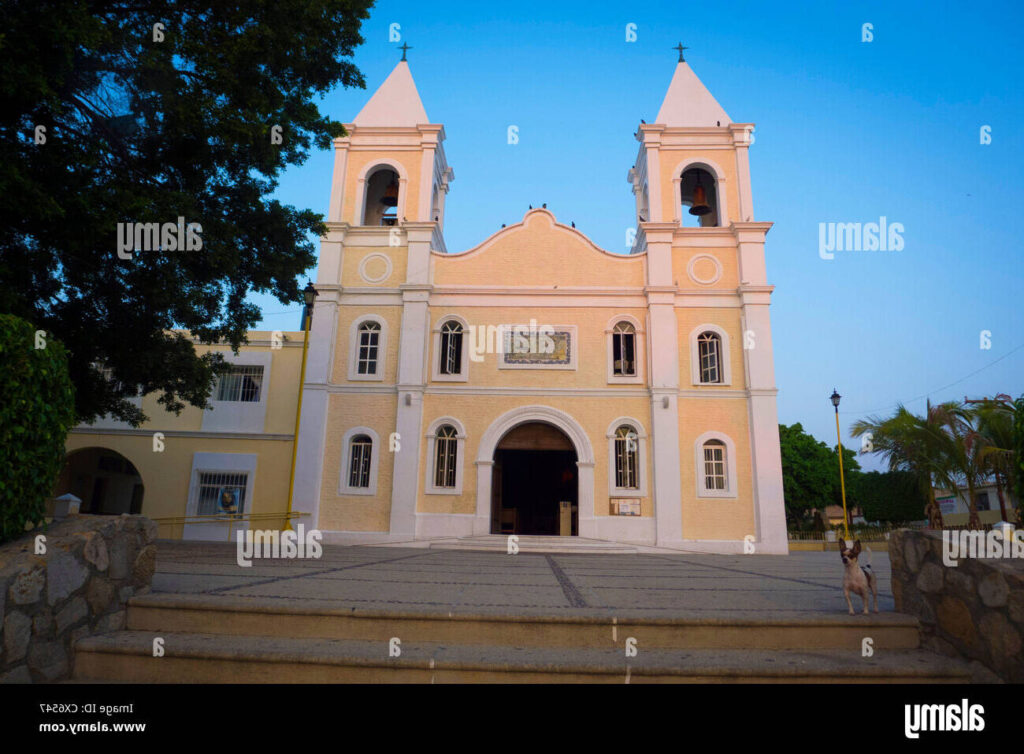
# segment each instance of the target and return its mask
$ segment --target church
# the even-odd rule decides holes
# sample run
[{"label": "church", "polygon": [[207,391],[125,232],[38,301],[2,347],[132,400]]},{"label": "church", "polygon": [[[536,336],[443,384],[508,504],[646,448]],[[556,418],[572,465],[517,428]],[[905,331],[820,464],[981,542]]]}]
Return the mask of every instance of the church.
[{"label": "church", "polygon": [[[456,177],[445,156],[445,128],[429,119],[404,57],[334,143],[334,166],[326,236],[322,239],[297,439],[293,431],[303,332],[284,334],[285,348],[269,333],[254,333],[238,355],[218,346],[236,366],[215,390],[211,408],[170,418],[154,403],[143,431],[102,424],[73,431],[67,448],[101,468],[107,447],[126,460],[119,468],[136,481],[130,507],[162,520],[162,536],[213,538],[216,515],[252,515],[241,527],[263,528],[285,509],[292,442],[298,443],[292,508],[328,542],[367,543],[515,534],[578,537],[709,553],[787,553],[781,465],[764,244],[772,223],[754,220],[748,151],[753,123],[734,123],[685,61],[681,53],[655,122],[638,125],[636,160],[626,174],[636,213],[635,240],[629,254],[610,253],[541,206],[466,251],[448,251],[444,238],[446,198]],[[65,490],[94,496],[96,474],[83,460],[61,480]],[[148,445],[157,428],[170,453],[154,454]]]},{"label": "church", "polygon": [[[444,240],[446,198],[455,176],[445,157],[445,126],[429,120],[407,62],[400,61],[336,142],[327,236],[322,241],[304,393],[294,500],[327,535],[387,532],[395,541],[490,534],[565,535],[715,552],[742,552],[745,540],[761,552],[787,551],[784,510],[764,245],[771,223],[754,221],[748,155],[752,123],[734,123],[681,56],[654,124],[639,124],[637,159],[627,172],[637,214],[636,240],[629,254],[611,254],[540,207],[466,251],[448,252]],[[685,216],[700,218],[695,228],[683,225]]]}]

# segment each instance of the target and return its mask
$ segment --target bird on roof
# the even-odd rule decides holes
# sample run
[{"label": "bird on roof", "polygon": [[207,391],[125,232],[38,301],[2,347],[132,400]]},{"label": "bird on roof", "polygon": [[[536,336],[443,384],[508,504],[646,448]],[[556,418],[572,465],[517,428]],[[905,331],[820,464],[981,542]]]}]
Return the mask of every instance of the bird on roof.
[{"label": "bird on roof", "polygon": [[576,227],[574,221],[571,222],[571,227],[574,228]]}]

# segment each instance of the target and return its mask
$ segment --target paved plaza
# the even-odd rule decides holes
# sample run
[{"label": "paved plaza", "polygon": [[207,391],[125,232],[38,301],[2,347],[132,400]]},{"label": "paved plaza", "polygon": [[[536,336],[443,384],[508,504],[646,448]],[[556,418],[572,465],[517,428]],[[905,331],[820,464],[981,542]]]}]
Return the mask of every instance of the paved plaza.
[{"label": "paved plaza", "polygon": [[[250,568],[237,565],[235,544],[170,541],[160,541],[153,592],[307,601],[311,607],[353,608],[362,611],[441,612],[486,614],[631,616],[652,618],[699,617],[807,617],[848,612],[841,589],[843,567],[836,552],[796,552],[787,556],[679,554],[568,554],[476,552],[421,548],[325,545],[320,560],[255,560]],[[879,607],[882,612],[894,610],[888,554],[873,553],[873,566],[879,578]],[[861,610],[860,598],[853,597],[855,609]]]}]

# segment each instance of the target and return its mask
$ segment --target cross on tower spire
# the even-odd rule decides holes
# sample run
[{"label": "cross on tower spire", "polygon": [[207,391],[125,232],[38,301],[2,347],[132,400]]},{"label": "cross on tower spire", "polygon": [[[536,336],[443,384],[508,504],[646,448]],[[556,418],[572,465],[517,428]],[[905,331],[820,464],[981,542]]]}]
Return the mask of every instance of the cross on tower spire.
[{"label": "cross on tower spire", "polygon": [[680,41],[676,46],[672,48],[678,50],[679,54],[679,58],[678,62],[685,62],[683,51],[690,48],[683,46]]},{"label": "cross on tower spire", "polygon": [[402,43],[404,44],[398,49],[401,49],[403,53],[402,55],[401,62],[407,62],[407,49],[414,49],[406,43]]}]

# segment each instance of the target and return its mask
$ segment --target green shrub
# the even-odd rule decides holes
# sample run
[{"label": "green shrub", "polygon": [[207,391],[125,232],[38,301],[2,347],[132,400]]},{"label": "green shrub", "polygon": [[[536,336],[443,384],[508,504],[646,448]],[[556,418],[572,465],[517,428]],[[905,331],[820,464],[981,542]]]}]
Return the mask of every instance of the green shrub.
[{"label": "green shrub", "polygon": [[63,464],[65,439],[75,420],[73,387],[69,376],[66,350],[61,343],[36,330],[29,322],[12,315],[0,314],[0,454],[0,542],[23,534],[28,524],[39,525],[44,519],[46,499],[50,494]]}]

